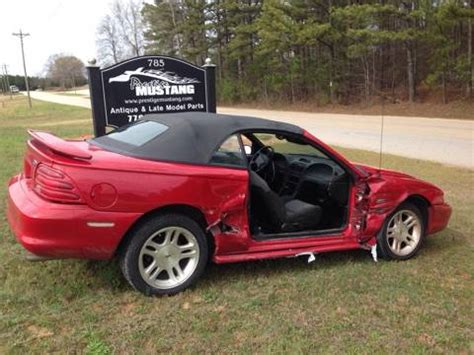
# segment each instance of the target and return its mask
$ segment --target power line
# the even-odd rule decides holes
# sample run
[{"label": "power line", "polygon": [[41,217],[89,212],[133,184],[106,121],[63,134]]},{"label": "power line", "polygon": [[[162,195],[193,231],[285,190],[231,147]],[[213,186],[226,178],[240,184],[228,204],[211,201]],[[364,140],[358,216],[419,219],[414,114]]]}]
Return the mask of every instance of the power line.
[{"label": "power line", "polygon": [[12,35],[13,35],[20,38],[21,47],[23,64],[25,81],[25,85],[27,90],[28,99],[29,107],[31,108],[32,106],[30,94],[28,79],[27,74],[25,58],[23,38],[31,35],[28,33],[23,33],[21,29],[20,29],[18,33],[12,33]]}]

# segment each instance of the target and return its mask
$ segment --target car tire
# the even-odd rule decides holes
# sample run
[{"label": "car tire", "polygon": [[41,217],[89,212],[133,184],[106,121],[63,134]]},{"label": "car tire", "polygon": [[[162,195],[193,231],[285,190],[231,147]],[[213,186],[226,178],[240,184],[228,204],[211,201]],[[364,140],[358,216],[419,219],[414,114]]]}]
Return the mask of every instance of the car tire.
[{"label": "car tire", "polygon": [[383,258],[389,260],[405,260],[411,258],[419,251],[422,246],[425,234],[425,222],[422,214],[418,207],[408,202],[404,202],[392,213],[387,217],[381,230],[377,236],[377,252]]},{"label": "car tire", "polygon": [[204,231],[196,221],[184,215],[176,214],[164,214],[147,220],[139,225],[133,230],[123,248],[120,257],[120,267],[125,278],[133,288],[148,296],[159,295],[171,295],[181,292],[195,283],[203,273],[208,261],[208,248],[207,241]]}]

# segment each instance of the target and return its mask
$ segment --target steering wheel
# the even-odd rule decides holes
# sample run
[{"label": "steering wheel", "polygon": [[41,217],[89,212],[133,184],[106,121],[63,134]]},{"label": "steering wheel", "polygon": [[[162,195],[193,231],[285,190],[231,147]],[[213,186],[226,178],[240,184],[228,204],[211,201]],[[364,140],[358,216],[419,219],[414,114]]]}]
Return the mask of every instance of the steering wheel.
[{"label": "steering wheel", "polygon": [[274,150],[272,147],[268,146],[263,146],[254,154],[249,163],[250,169],[256,172],[260,172],[270,165],[271,162],[272,164],[272,158],[274,154]]}]

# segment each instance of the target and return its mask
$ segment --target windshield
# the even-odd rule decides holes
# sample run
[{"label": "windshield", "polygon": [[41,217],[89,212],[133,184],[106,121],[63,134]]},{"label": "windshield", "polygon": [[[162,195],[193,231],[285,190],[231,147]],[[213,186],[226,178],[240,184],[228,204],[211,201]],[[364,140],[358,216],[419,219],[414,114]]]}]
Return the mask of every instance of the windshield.
[{"label": "windshield", "polygon": [[282,135],[277,134],[263,133],[255,133],[254,137],[258,139],[262,145],[269,146],[273,148],[276,153],[287,155],[287,154],[294,155],[294,154],[301,155],[305,155],[320,158],[328,159],[327,155],[325,154],[315,147],[300,140],[291,139]]}]

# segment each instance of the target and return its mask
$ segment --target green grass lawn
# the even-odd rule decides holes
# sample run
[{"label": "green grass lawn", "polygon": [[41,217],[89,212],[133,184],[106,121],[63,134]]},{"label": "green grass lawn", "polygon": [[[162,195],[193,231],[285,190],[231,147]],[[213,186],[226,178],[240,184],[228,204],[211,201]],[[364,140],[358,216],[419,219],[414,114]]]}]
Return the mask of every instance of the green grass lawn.
[{"label": "green grass lawn", "polygon": [[[132,290],[121,276],[115,261],[103,262],[68,260],[31,263],[22,259],[22,249],[9,230],[5,216],[6,185],[9,177],[21,170],[27,127],[49,130],[63,137],[75,137],[91,133],[90,110],[35,101],[33,110],[28,109],[24,98],[17,97],[13,102],[7,99],[0,101],[0,196],[0,353],[81,352],[97,354],[147,352],[258,352],[271,353],[294,352],[405,353],[474,351],[473,309],[474,291],[473,275],[474,171],[393,156],[384,156],[384,167],[401,170],[436,183],[446,191],[446,199],[455,207],[449,229],[427,239],[424,247],[416,258],[403,262],[373,262],[368,252],[358,251],[317,255],[316,262],[308,265],[302,259],[287,259],[224,265],[211,265],[196,287],[174,297],[148,298]],[[374,164],[378,162],[378,154],[358,150],[338,149],[354,161]]]}]

